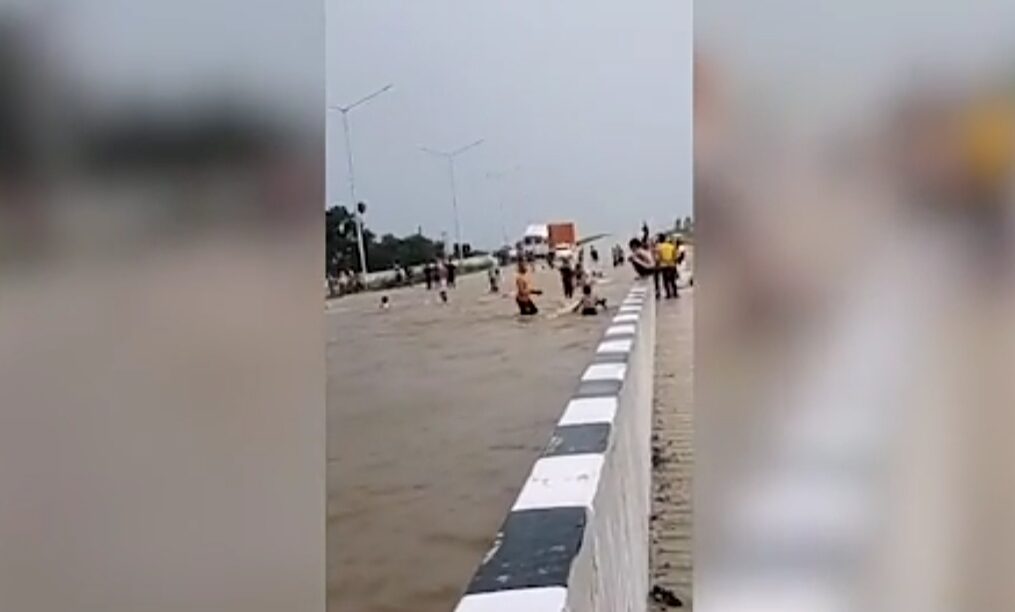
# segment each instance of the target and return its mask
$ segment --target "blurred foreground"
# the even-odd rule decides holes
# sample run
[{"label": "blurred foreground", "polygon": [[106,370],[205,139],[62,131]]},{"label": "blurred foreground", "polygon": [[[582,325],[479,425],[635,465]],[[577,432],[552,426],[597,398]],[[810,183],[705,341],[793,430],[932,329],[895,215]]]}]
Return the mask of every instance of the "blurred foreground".
[{"label": "blurred foreground", "polygon": [[321,355],[320,263],[323,253],[323,34],[319,2],[256,3],[237,14],[236,4],[222,0],[143,3],[11,0],[0,4],[0,607],[27,612],[166,612],[183,610],[320,612],[324,607],[324,371]]},{"label": "blurred foreground", "polygon": [[[1011,183],[1015,126],[1015,58],[1007,49],[1014,13],[1001,5],[979,2],[908,12],[864,2],[838,6],[820,14],[803,3],[779,2],[759,14],[750,3],[723,2],[697,10],[696,206],[699,234],[697,343],[696,604],[700,610],[779,610],[783,611],[1015,609],[1012,475],[1015,384],[1010,371],[1015,343],[1015,240]],[[863,23],[862,43],[851,25]]]}]

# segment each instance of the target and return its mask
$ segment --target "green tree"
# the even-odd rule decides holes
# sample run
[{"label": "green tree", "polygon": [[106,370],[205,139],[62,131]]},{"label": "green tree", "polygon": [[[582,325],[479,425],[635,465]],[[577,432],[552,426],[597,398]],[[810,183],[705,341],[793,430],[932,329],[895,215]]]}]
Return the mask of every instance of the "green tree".
[{"label": "green tree", "polygon": [[[431,260],[440,254],[440,244],[430,239],[418,232],[403,238],[399,238],[389,233],[382,236],[378,242],[374,233],[364,226],[364,240],[369,270],[374,271],[391,269],[396,262],[403,266],[415,266]],[[339,270],[347,270],[356,272],[360,271],[356,232],[356,224],[354,215],[342,205],[326,210],[326,271],[331,274],[337,274]]]},{"label": "green tree", "polygon": [[337,206],[326,210],[326,272],[335,276],[341,270],[359,271],[355,220],[352,214],[343,206]]}]

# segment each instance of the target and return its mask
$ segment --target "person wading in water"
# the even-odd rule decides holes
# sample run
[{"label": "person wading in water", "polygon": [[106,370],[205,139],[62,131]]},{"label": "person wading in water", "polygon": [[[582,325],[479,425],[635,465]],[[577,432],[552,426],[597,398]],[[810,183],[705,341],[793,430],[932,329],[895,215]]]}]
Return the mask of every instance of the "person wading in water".
[{"label": "person wading in water", "polygon": [[540,295],[543,293],[538,289],[534,288],[528,273],[528,268],[526,264],[523,260],[518,260],[517,271],[515,280],[516,288],[516,302],[519,308],[520,314],[524,316],[530,316],[538,314],[538,309],[532,299],[532,295]]}]

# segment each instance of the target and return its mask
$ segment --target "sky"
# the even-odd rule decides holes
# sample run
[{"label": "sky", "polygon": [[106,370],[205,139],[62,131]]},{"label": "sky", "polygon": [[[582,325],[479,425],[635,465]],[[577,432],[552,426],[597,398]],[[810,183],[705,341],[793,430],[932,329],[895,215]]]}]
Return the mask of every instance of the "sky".
[{"label": "sky", "polygon": [[759,12],[757,0],[721,0],[696,4],[693,33],[700,50],[720,64],[729,77],[741,82],[740,101],[754,106],[764,99],[767,106],[779,109],[792,121],[827,125],[844,115],[879,112],[910,83],[929,81],[958,86],[1015,65],[1015,3],[1003,0],[852,0],[848,2],[814,2],[810,0],[768,0]]},{"label": "sky", "polygon": [[[482,138],[485,143],[459,157],[456,163],[457,194],[463,241],[483,248],[518,239],[527,223],[574,220],[580,234],[614,232],[622,239],[635,232],[643,220],[660,227],[691,213],[691,99],[692,13],[690,0],[641,0],[634,4],[597,0],[513,0],[509,2],[453,0],[326,0],[327,105],[345,106],[390,83],[394,88],[349,113],[357,198],[368,203],[367,225],[378,232],[402,235],[418,230],[438,239],[443,231],[454,239],[454,219],[447,161],[421,152],[420,147],[450,151]],[[331,111],[327,123],[327,195],[329,204],[349,202],[348,175],[340,112]]]}]

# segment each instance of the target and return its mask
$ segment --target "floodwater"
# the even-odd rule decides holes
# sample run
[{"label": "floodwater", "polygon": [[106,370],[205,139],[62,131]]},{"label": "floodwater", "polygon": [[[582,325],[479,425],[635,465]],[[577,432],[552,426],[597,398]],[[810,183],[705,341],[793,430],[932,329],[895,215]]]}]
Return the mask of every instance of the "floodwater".
[{"label": "floodwater", "polygon": [[[542,311],[534,321],[519,321],[512,296],[488,294],[485,273],[463,277],[446,305],[439,303],[437,293],[416,287],[389,292],[391,309],[381,311],[378,292],[330,301],[326,318],[328,383],[327,394],[328,422],[328,600],[330,612],[445,612],[453,608],[489,545],[553,428],[611,316],[586,317],[557,311],[564,304],[557,273],[543,270],[535,274],[535,284],[547,293],[536,301]],[[609,277],[598,289],[614,310],[628,288],[634,274],[626,267],[607,270]],[[513,270],[504,268],[501,289],[513,287]]]}]

